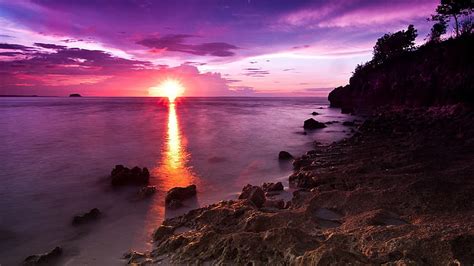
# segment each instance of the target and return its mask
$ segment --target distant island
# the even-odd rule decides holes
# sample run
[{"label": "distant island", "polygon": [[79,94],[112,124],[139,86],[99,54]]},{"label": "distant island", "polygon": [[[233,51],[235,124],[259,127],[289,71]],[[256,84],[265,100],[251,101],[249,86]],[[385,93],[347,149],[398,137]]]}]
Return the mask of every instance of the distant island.
[{"label": "distant island", "polygon": [[72,94],[70,94],[69,97],[82,97],[80,94],[76,93]]}]

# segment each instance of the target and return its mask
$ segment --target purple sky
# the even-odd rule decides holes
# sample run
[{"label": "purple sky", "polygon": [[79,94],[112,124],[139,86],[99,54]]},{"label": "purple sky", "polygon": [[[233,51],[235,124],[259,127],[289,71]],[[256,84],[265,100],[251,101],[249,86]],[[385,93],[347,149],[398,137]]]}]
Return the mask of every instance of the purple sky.
[{"label": "purple sky", "polygon": [[358,1],[235,0],[167,1],[135,0],[82,1],[50,0],[18,1],[0,0],[0,94],[66,95],[76,91],[85,95],[146,96],[149,88],[168,78],[178,79],[186,87],[186,95],[193,96],[255,95],[282,96],[324,96],[334,87],[346,84],[356,64],[367,61],[371,58],[372,48],[377,38],[387,32],[393,32],[414,24],[419,32],[418,42],[422,43],[431,25],[425,20],[434,11],[438,0]]}]

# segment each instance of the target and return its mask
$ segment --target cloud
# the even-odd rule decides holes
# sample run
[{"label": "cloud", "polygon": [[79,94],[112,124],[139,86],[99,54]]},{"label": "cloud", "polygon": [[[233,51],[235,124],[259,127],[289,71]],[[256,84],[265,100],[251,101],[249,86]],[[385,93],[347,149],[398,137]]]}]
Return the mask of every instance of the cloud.
[{"label": "cloud", "polygon": [[153,37],[142,39],[136,43],[149,48],[167,51],[179,52],[202,56],[210,55],[211,56],[223,57],[227,57],[235,55],[234,50],[239,49],[238,47],[227,43],[221,42],[215,42],[196,44],[189,44],[185,41],[190,38],[196,36],[184,34],[170,34],[160,37]]},{"label": "cloud", "polygon": [[68,48],[65,46],[53,44],[39,43],[34,43],[35,46],[48,49],[60,50]]},{"label": "cloud", "polygon": [[[239,91],[229,87],[230,81],[224,78],[218,73],[201,73],[195,65],[183,64],[177,67],[169,67],[165,65],[155,65],[148,61],[120,58],[103,51],[64,47],[59,45],[44,43],[35,43],[35,46],[48,49],[31,51],[30,47],[14,44],[1,44],[0,47],[13,50],[20,50],[24,52],[4,52],[3,56],[12,56],[14,60],[0,61],[0,94],[66,95],[72,91],[87,95],[108,96],[112,95],[146,96],[149,88],[156,85],[169,78],[177,79],[186,87],[186,96],[227,96],[243,94],[248,95],[249,91]],[[19,54],[28,54],[25,58],[14,57]]]},{"label": "cloud", "polygon": [[265,76],[270,74],[270,72],[266,70],[262,70],[261,68],[246,68],[242,69],[246,72],[243,73],[243,75],[251,77],[265,77]]},{"label": "cloud", "polygon": [[34,49],[33,47],[30,47],[22,45],[16,44],[4,43],[0,43],[0,49],[11,50],[31,51],[35,50]]}]

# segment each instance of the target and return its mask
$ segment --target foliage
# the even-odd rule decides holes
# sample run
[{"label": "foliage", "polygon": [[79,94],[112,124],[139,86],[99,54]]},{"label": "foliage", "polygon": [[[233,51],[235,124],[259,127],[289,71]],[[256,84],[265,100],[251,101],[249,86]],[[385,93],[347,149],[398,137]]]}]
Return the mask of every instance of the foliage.
[{"label": "foliage", "polygon": [[432,16],[432,20],[439,21],[439,22],[444,21],[449,21],[451,17],[454,19],[454,24],[456,36],[460,36],[460,24],[459,19],[463,16],[470,16],[474,8],[474,1],[470,0],[442,0],[436,9],[436,14]]},{"label": "foliage", "polygon": [[432,26],[430,34],[428,36],[429,38],[429,42],[440,42],[441,40],[441,36],[446,33],[447,29],[447,23],[444,19],[440,19],[439,21]]},{"label": "foliage", "polygon": [[407,30],[403,30],[392,34],[386,34],[377,40],[376,44],[373,52],[374,56],[372,60],[375,64],[382,64],[388,59],[393,57],[399,55],[405,51],[409,51],[413,49],[415,44],[414,42],[417,36],[417,31],[413,25],[409,25]]}]

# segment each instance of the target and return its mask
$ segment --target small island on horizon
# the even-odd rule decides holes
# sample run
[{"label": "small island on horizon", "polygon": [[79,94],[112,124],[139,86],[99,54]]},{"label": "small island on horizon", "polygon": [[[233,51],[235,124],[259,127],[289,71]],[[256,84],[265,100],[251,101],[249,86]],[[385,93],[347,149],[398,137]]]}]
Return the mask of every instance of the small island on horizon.
[{"label": "small island on horizon", "polygon": [[81,94],[77,93],[72,93],[74,94],[70,94],[69,97],[82,97]]}]

